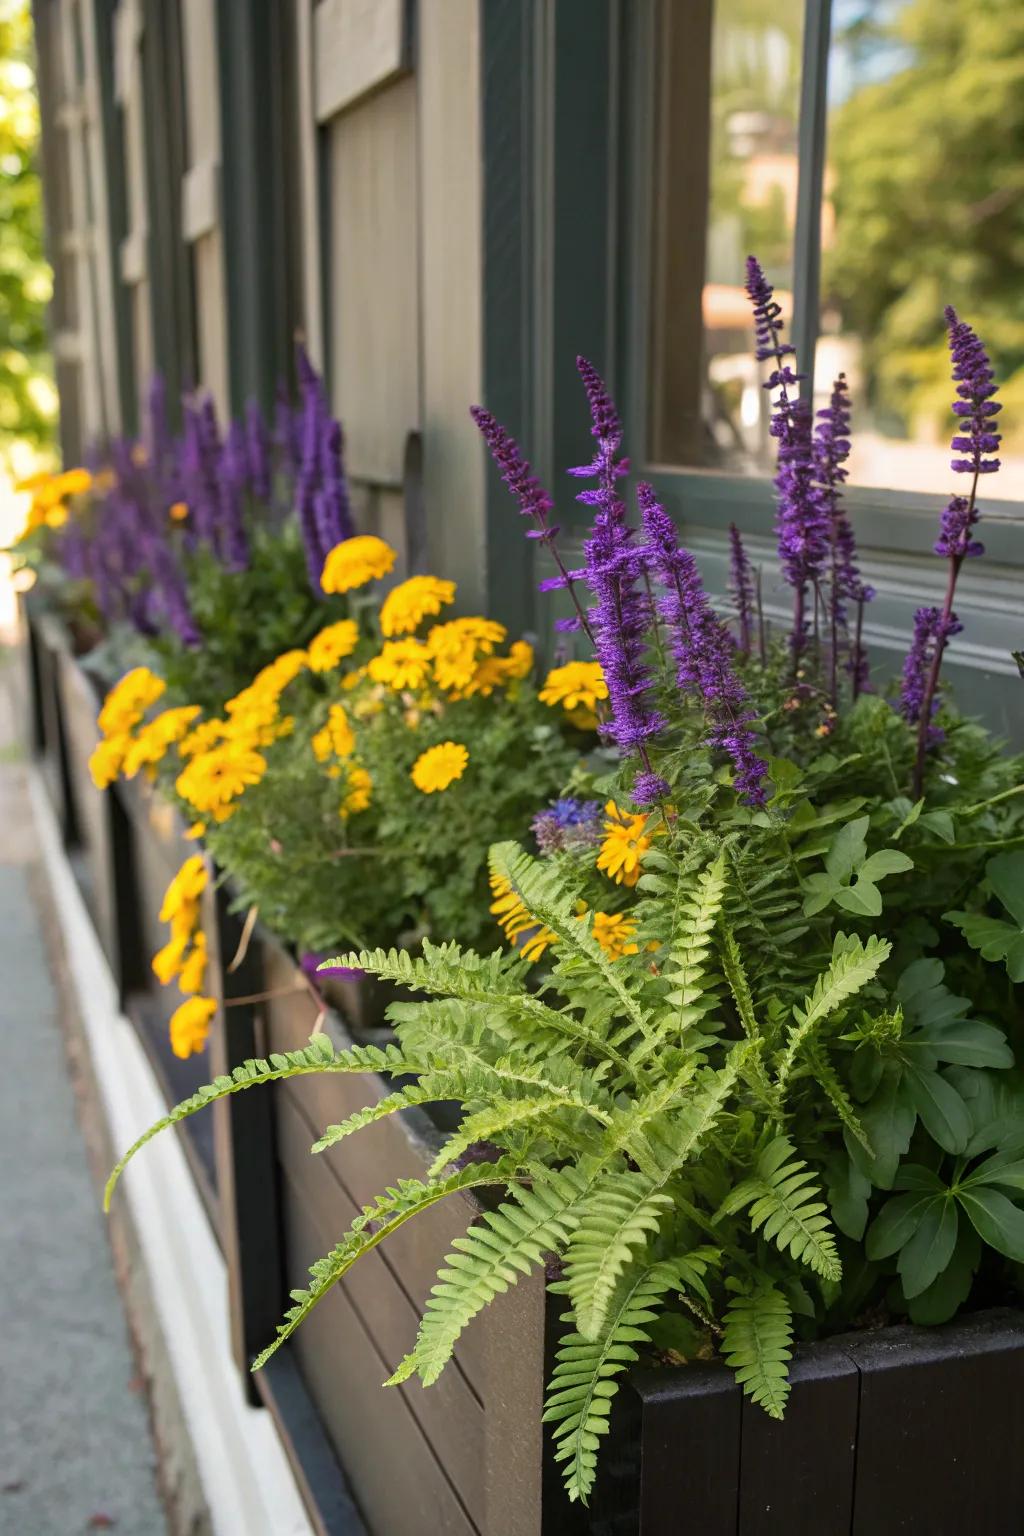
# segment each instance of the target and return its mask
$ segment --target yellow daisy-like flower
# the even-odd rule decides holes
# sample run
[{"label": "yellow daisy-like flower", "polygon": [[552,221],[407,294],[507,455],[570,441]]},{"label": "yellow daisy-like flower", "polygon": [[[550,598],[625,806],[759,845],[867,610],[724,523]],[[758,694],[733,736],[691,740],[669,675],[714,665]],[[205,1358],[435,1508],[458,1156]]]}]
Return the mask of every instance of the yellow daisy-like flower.
[{"label": "yellow daisy-like flower", "polygon": [[178,743],[179,756],[183,758],[193,757],[209,750],[224,738],[228,730],[227,722],[219,718],[213,718],[199,724]]},{"label": "yellow daisy-like flower", "polygon": [[189,511],[188,502],[180,500],[171,504],[168,510],[168,515],[171,520],[177,522],[183,521],[188,517]]},{"label": "yellow daisy-like flower", "polygon": [[209,812],[216,816],[216,808],[225,806],[242,794],[246,788],[259,783],[266,770],[266,759],[259,753],[241,743],[229,742],[192,759],[176,780],[176,790],[200,813]]},{"label": "yellow daisy-like flower", "polygon": [[355,737],[344,706],[335,704],[330,707],[328,715],[327,728],[330,734],[331,746],[335,756],[344,759],[352,755],[355,747]]},{"label": "yellow daisy-like flower", "polygon": [[451,691],[463,691],[471,688],[480,658],[491,655],[496,647],[506,639],[507,630],[499,622],[471,615],[432,627],[427,638],[427,646],[434,660],[434,677],[440,688]]},{"label": "yellow daisy-like flower", "polygon": [[194,911],[206,887],[208,876],[204,859],[199,853],[187,858],[169,884],[159,914],[159,921],[166,923],[172,922],[183,910]]},{"label": "yellow daisy-like flower", "polygon": [[184,955],[190,941],[190,932],[184,931],[173,935],[167,944],[153,956],[151,967],[161,984],[166,987],[182,970],[184,963]]},{"label": "yellow daisy-like flower", "polygon": [[581,707],[592,713],[596,710],[598,702],[608,698],[608,690],[599,662],[571,661],[550,671],[539,694],[540,701],[551,706],[562,705],[568,713]]},{"label": "yellow daisy-like flower", "polygon": [[205,835],[206,829],[206,824],[201,821],[196,821],[186,829],[185,836],[191,840],[196,840],[200,839]]},{"label": "yellow daisy-like flower", "polygon": [[152,719],[134,739],[125,754],[123,770],[125,777],[133,778],[142,767],[155,764],[161,761],[170,747],[188,733],[188,729],[201,712],[199,706],[181,706],[163,711]]},{"label": "yellow daisy-like flower", "polygon": [[534,648],[527,642],[521,639],[513,642],[509,649],[509,654],[504,664],[509,678],[515,680],[521,680],[529,676],[532,671],[534,663]]},{"label": "yellow daisy-like flower", "polygon": [[638,953],[638,945],[631,941],[637,926],[636,921],[624,913],[608,914],[601,912],[593,912],[592,934],[612,961],[617,960],[624,956]]},{"label": "yellow daisy-like flower", "polygon": [[489,882],[494,899],[489,908],[509,943],[518,948],[521,955],[531,963],[540,958],[547,948],[557,943],[557,937],[550,929],[538,925],[512,887],[508,879],[492,871],[489,876]]},{"label": "yellow daisy-like flower", "polygon": [[354,620],[344,619],[321,630],[309,644],[307,656],[309,669],[317,673],[333,670],[341,660],[347,657],[355,650],[359,637],[358,626]]},{"label": "yellow daisy-like flower", "polygon": [[124,733],[107,737],[99,742],[90,756],[88,763],[90,774],[97,789],[105,789],[117,779],[124,762],[125,755],[132,743],[132,739],[129,734]]},{"label": "yellow daisy-like flower", "polygon": [[132,729],[142,718],[146,710],[162,696],[166,689],[166,683],[145,667],[137,667],[128,672],[108,693],[99,714],[99,726],[103,736],[114,736]]},{"label": "yellow daisy-like flower", "polygon": [[360,765],[351,765],[348,770],[346,793],[339,810],[339,815],[345,819],[369,808],[372,796],[372,780],[370,774]]},{"label": "yellow daisy-like flower", "polygon": [[415,786],[424,794],[442,791],[463,776],[469,760],[469,753],[463,744],[447,741],[426,750],[418,757],[411,770],[410,776]]},{"label": "yellow daisy-like flower", "polygon": [[631,887],[635,886],[641,872],[641,859],[651,845],[651,838],[643,833],[647,818],[643,815],[634,815],[620,810],[611,799],[606,805],[605,835],[597,857],[597,867],[617,883]]},{"label": "yellow daisy-like flower", "polygon": [[432,653],[424,643],[414,638],[385,641],[380,654],[371,659],[367,667],[368,674],[373,681],[387,686],[397,691],[419,691],[429,678],[432,661]]},{"label": "yellow daisy-like flower", "polygon": [[385,599],[380,612],[381,630],[386,637],[410,633],[416,630],[425,617],[438,615],[443,607],[453,602],[456,590],[455,582],[426,575],[412,576],[392,590]]},{"label": "yellow daisy-like flower", "polygon": [[283,653],[256,674],[249,689],[258,694],[277,696],[309,664],[307,651],[296,648]]},{"label": "yellow daisy-like flower", "polygon": [[195,935],[193,947],[181,968],[178,978],[178,986],[181,993],[187,995],[201,992],[207,965],[207,946],[205,934],[200,929]]},{"label": "yellow daisy-like flower", "polygon": [[169,1021],[169,1031],[172,1050],[177,1057],[184,1059],[203,1050],[206,1043],[211,1022],[216,1012],[216,1002],[212,999],[201,996],[188,997],[176,1010]]},{"label": "yellow daisy-like flower", "polygon": [[68,521],[68,513],[66,508],[61,502],[46,511],[44,518],[45,525],[52,529],[58,529],[66,525]]},{"label": "yellow daisy-like flower", "polygon": [[321,577],[322,590],[329,593],[342,593],[365,585],[371,581],[380,579],[393,569],[397,557],[395,552],[384,540],[372,535],[360,535],[338,543],[326,556]]}]

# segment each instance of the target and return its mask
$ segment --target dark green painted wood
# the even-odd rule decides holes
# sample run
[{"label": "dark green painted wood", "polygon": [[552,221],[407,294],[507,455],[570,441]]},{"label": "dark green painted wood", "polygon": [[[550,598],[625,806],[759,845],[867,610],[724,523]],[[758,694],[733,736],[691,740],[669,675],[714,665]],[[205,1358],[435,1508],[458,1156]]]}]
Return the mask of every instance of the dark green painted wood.
[{"label": "dark green painted wood", "polygon": [[148,215],[148,265],[154,358],[164,378],[171,424],[178,424],[181,392],[194,387],[198,375],[192,271],[189,251],[183,240],[181,217],[181,189],[186,166],[186,127],[179,0],[143,0],[142,70],[145,106],[145,148]]},{"label": "dark green painted wood", "polygon": [[814,360],[819,325],[821,245],[821,215],[826,149],[827,105],[827,78],[831,21],[831,0],[806,0],[804,26],[799,127],[799,172],[794,261],[794,311],[792,335],[798,361],[807,374],[802,391],[809,398],[813,395]]},{"label": "dark green painted wood", "polygon": [[229,380],[232,409],[238,413],[253,395],[269,409],[276,379],[288,374],[293,333],[299,313],[298,196],[296,71],[292,7],[283,0],[252,0],[245,6],[230,0],[217,0],[222,171],[222,207],[228,319]]},{"label": "dark green painted wood", "polygon": [[115,347],[118,398],[121,430],[134,436],[139,432],[138,403],[134,383],[132,317],[128,295],[120,274],[120,249],[129,231],[123,117],[114,99],[114,20],[118,0],[94,0],[94,9],[103,164],[107,195],[108,245],[114,301]]}]

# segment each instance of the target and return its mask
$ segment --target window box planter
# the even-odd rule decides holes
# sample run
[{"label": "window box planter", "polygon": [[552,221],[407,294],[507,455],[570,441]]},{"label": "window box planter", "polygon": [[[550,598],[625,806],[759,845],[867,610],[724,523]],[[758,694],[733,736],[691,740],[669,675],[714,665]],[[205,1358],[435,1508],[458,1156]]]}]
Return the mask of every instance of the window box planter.
[{"label": "window box planter", "polygon": [[62,622],[39,601],[28,598],[22,605],[23,638],[22,695],[28,718],[29,742],[41,772],[42,781],[54,811],[63,842],[68,849],[74,846],[78,832],[69,747],[58,678],[61,655],[71,651],[71,639]]},{"label": "window box planter", "polygon": [[[158,918],[167,886],[185,860],[196,852],[196,844],[188,839],[180,815],[141,777],[116,786],[131,830],[136,942],[133,957],[126,962],[125,1010],[136,1028],[169,1104],[189,1097],[219,1069],[213,1063],[209,1047],[183,1061],[172,1053],[168,1029],[170,1017],[183,998],[174,985],[161,986],[151,969],[151,958],[167,941],[168,929]],[[194,1177],[216,1228],[216,1170],[213,1119],[206,1111],[182,1124],[180,1130]],[[218,900],[211,877],[203,897],[201,921],[210,943],[204,993],[216,998],[220,986],[218,945],[212,941],[216,930]],[[219,1027],[215,1020],[210,1039]]]},{"label": "window box planter", "polygon": [[[439,1383],[426,1393],[416,1382],[385,1390],[380,1386],[413,1343],[419,1308],[454,1237],[463,1231],[477,1205],[456,1196],[398,1232],[328,1295],[281,1353],[293,1359],[369,1530],[393,1536],[422,1536],[423,1531],[469,1536],[476,1533],[541,1531],[541,1399],[543,1374],[544,1290],[540,1274],[523,1281],[476,1320]],[[272,1097],[284,1291],[306,1283],[308,1266],[335,1244],[361,1206],[400,1177],[422,1177],[440,1141],[427,1115],[412,1110],[384,1121],[316,1157],[309,1149],[325,1127],[388,1091],[381,1078],[326,1076],[297,1079],[259,1091]],[[261,942],[267,999],[261,1006],[265,1046],[270,1052],[297,1049],[307,1040],[320,1013],[319,1005],[285,948],[265,935]],[[338,1015],[328,1010],[323,1025],[340,1048],[352,1042]],[[272,1402],[272,1391],[257,1377],[257,1385]]]}]

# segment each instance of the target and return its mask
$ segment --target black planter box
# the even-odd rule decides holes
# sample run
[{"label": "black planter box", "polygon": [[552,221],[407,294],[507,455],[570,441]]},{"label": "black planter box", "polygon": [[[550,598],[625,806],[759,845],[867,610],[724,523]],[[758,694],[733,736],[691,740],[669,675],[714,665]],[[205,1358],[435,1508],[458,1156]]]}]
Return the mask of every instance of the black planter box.
[{"label": "black planter box", "polygon": [[73,849],[79,837],[69,747],[59,684],[60,657],[70,650],[70,641],[63,623],[40,602],[29,599],[22,604],[24,645],[22,651],[23,698],[26,706],[28,741],[41,773],[42,781],[53,808],[64,845]]}]

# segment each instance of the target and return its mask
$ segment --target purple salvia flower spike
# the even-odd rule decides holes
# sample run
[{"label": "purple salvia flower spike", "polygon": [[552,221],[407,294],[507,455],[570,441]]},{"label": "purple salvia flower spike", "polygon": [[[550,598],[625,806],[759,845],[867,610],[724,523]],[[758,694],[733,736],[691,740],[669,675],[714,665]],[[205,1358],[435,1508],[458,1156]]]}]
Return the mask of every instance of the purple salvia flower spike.
[{"label": "purple salvia flower spike", "polygon": [[245,429],[239,421],[231,421],[221,454],[218,475],[220,554],[229,570],[241,571],[247,568],[249,555],[243,512],[243,499],[248,480],[248,459]]},{"label": "purple salvia flower spike", "polygon": [[819,413],[813,444],[815,478],[828,532],[830,571],[830,588],[827,605],[831,636],[830,647],[830,692],[833,705],[837,703],[840,636],[847,628],[847,602],[853,602],[858,608],[857,636],[848,661],[848,668],[854,677],[856,695],[866,682],[866,658],[862,653],[860,638],[863,605],[874,596],[873,589],[863,582],[857,562],[856,545],[852,527],[842,506],[842,488],[848,476],[846,465],[850,450],[850,401],[845,375],[840,373],[834,382],[829,405]]},{"label": "purple salvia flower spike", "polygon": [[649,561],[665,591],[658,605],[669,634],[677,666],[677,681],[684,692],[702,704],[708,725],[708,745],[726,752],[733,762],[735,791],[751,806],[760,807],[765,803],[764,777],[767,765],[758,757],[751,723],[755,717],[735,671],[730,636],[710,605],[692,554],[679,545],[674,522],[657,500],[651,485],[642,482],[637,488]]},{"label": "purple salvia flower spike", "polygon": [[256,499],[264,505],[269,505],[272,491],[269,435],[259,402],[255,398],[247,401],[245,417],[245,434],[249,484]]},{"label": "purple salvia flower spike", "polygon": [[744,656],[750,653],[754,604],[754,588],[750,565],[739,531],[735,523],[730,523],[729,529],[730,547],[730,566],[729,585],[736,609],[740,632],[739,645]]}]

